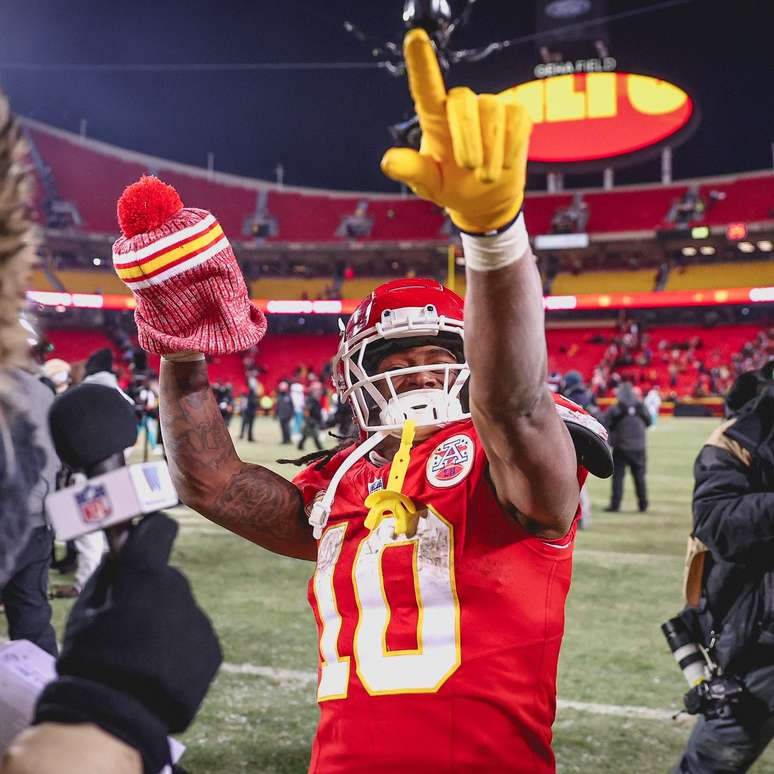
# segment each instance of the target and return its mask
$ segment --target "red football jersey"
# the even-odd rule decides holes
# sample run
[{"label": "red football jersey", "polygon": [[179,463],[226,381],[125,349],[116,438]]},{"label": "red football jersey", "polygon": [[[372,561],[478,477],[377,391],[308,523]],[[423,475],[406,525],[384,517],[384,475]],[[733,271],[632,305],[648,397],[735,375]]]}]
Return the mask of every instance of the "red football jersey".
[{"label": "red football jersey", "polygon": [[[377,467],[366,456],[347,471],[337,490],[333,510],[320,541],[315,573],[309,584],[309,598],[318,624],[320,654],[318,693],[321,715],[312,751],[310,774],[394,774],[399,771],[426,774],[530,772],[540,774],[555,771],[551,728],[555,714],[557,661],[564,628],[565,599],[570,585],[575,525],[561,541],[544,541],[529,534],[499,505],[487,472],[487,458],[471,420],[451,424],[414,446],[402,489],[422,511],[415,537],[394,534],[395,517],[386,518],[371,532],[364,526],[367,494],[387,486],[389,466]],[[321,471],[309,466],[295,478],[308,506],[319,496],[351,449],[338,453]]]}]

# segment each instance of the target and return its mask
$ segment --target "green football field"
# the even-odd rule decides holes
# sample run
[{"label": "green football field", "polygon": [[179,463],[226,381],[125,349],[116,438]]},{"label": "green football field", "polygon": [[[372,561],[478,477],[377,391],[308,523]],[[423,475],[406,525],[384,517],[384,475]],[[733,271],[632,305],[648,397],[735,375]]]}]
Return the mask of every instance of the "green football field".
[{"label": "green football field", "polygon": [[[689,528],[693,459],[717,421],[705,419],[662,419],[649,434],[648,484],[652,509],[645,515],[636,512],[631,480],[627,480],[622,513],[605,514],[610,481],[590,480],[594,512],[592,528],[579,533],[558,680],[559,707],[554,732],[559,773],[667,773],[678,757],[691,728],[691,718],[671,720],[687,687],[658,627],[681,608],[681,583],[685,542]],[[194,774],[275,773],[305,773],[318,712],[315,703],[316,630],[306,599],[306,586],[313,564],[275,556],[221,529],[185,508],[171,512],[181,525],[173,560],[189,577],[198,600],[211,617],[222,641],[226,661],[193,726],[181,738],[188,748],[182,763]],[[256,421],[258,444],[237,443],[241,456],[292,476],[294,467],[275,465],[275,458],[288,456],[288,447],[278,446],[279,428],[270,418]],[[774,748],[752,769],[757,774],[774,773]],[[54,601],[56,623],[60,637],[69,602]],[[185,634],[181,632],[179,648],[186,648]]]}]

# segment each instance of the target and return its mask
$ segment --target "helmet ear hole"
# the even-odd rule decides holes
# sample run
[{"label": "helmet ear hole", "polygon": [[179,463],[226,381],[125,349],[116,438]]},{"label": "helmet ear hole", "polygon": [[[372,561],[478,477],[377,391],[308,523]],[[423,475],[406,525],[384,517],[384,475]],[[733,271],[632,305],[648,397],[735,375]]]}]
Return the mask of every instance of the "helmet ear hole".
[{"label": "helmet ear hole", "polygon": [[459,399],[462,407],[463,412],[468,413],[470,412],[469,389],[469,380],[466,380],[460,391],[459,395]]}]

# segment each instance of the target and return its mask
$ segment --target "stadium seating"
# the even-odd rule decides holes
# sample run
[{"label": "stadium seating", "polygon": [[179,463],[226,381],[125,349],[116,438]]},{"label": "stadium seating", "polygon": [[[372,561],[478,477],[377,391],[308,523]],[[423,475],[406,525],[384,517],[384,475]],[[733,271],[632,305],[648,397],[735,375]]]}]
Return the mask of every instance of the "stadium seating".
[{"label": "stadium seating", "polygon": [[578,274],[564,273],[559,273],[553,281],[550,291],[552,295],[568,295],[625,291],[633,292],[642,291],[652,291],[655,283],[655,269],[642,269],[630,271],[606,271],[582,272]]},{"label": "stadium seating", "polygon": [[112,270],[93,271],[85,270],[57,270],[56,274],[62,283],[66,291],[72,293],[128,294],[129,292],[126,286]]},{"label": "stadium seating", "polygon": [[51,357],[60,358],[71,363],[87,359],[94,352],[103,348],[113,349],[116,360],[118,356],[118,351],[108,337],[102,332],[92,329],[59,329],[49,326],[46,330],[46,335],[49,341],[54,347]]},{"label": "stadium seating", "polygon": [[[706,264],[697,264],[673,269],[664,289],[668,291],[712,289],[734,287],[753,287],[774,285],[774,261],[770,260]],[[653,291],[657,271],[651,269],[581,272],[577,274],[562,272],[557,275],[551,286],[551,295],[570,295],[590,293]]]},{"label": "stadium seating", "polygon": [[[702,344],[696,351],[696,360],[701,361],[709,368],[730,364],[732,355],[740,351],[747,342],[754,339],[761,327],[754,325],[737,325],[712,328],[694,326],[678,326],[648,329],[653,358],[649,366],[624,366],[616,370],[635,381],[659,385],[666,393],[674,390],[679,395],[692,395],[700,372],[691,364],[680,364],[675,387],[670,386],[669,363],[662,361],[660,342],[667,342],[666,352],[670,354],[676,346],[698,336]],[[278,381],[291,376],[300,365],[319,375],[336,350],[338,342],[337,335],[275,334],[266,337],[260,344],[255,360],[263,370],[261,380],[268,391],[275,389]],[[548,372],[579,370],[587,381],[601,360],[610,342],[617,335],[613,326],[577,328],[554,328],[546,331],[549,355]],[[92,352],[103,347],[114,348],[107,336],[97,330],[53,329],[46,331],[55,348],[52,357],[60,357],[70,362],[86,359]],[[234,354],[212,358],[209,365],[210,380],[233,384],[235,396],[246,389],[243,356]],[[158,371],[159,359],[152,354],[149,358],[150,367]]]},{"label": "stadium seating", "polygon": [[774,260],[770,259],[765,261],[755,261],[701,265],[692,265],[671,271],[665,290],[681,290],[704,289],[735,287],[754,287],[774,285]]},{"label": "stadium seating", "polygon": [[325,298],[325,291],[331,284],[331,280],[327,278],[295,278],[291,277],[283,278],[271,277],[252,281],[249,288],[251,297],[265,299],[299,299],[306,298],[310,299]]},{"label": "stadium seating", "polygon": [[57,289],[51,282],[49,278],[43,270],[39,269],[36,269],[30,274],[29,287],[35,290],[46,291],[56,291]]},{"label": "stadium seating", "polygon": [[[678,326],[649,328],[650,341],[649,345],[653,353],[653,360],[648,366],[638,365],[622,366],[614,369],[635,383],[656,384],[666,393],[674,391],[678,396],[691,396],[701,373],[692,363],[679,362],[675,386],[671,385],[669,367],[672,351],[695,337],[702,342],[695,352],[695,362],[701,362],[709,369],[725,365],[730,367],[732,355],[739,352],[746,343],[754,340],[761,327],[756,325],[735,325],[710,328],[695,326]],[[563,373],[570,369],[578,370],[588,379],[601,359],[609,341],[615,334],[614,329],[547,331],[550,368]],[[666,361],[662,360],[661,342],[668,344],[664,351],[670,359]],[[591,338],[600,336],[605,343],[592,343]]]},{"label": "stadium seating", "polygon": [[[60,195],[77,205],[85,231],[110,234],[118,233],[114,205],[123,188],[144,173],[158,174],[177,188],[186,205],[209,209],[219,217],[227,234],[234,240],[242,238],[245,220],[255,212],[258,190],[268,190],[268,210],[279,223],[279,234],[271,239],[295,242],[323,242],[341,239],[335,235],[343,217],[354,213],[360,201],[366,201],[373,226],[365,241],[443,240],[443,214],[435,205],[410,197],[343,193],[313,189],[281,189],[265,181],[218,174],[117,148],[27,120],[27,132],[45,163],[49,166]],[[684,183],[665,187],[658,184],[619,188],[611,191],[591,190],[583,193],[590,210],[588,229],[591,233],[653,230],[670,225],[664,221],[674,200],[680,198],[689,187]],[[736,221],[750,222],[770,219],[774,192],[774,175],[764,172],[700,181],[700,192],[706,205],[703,223],[721,225]],[[572,192],[558,194],[528,193],[525,208],[528,229],[534,234],[549,233],[551,220],[557,208],[569,205]],[[709,197],[712,190],[725,194],[723,199]]]},{"label": "stadium seating", "polygon": [[[774,285],[774,260],[710,264],[697,264],[673,269],[664,290],[695,290],[731,287],[753,287]],[[551,285],[550,295],[571,295],[591,293],[653,291],[656,272],[651,268],[626,271],[593,271],[576,273],[560,272]],[[267,277],[249,282],[249,292],[253,299],[285,299],[292,300],[325,298],[332,283],[329,278],[309,277]],[[127,288],[112,271],[82,270],[58,270],[56,274],[67,292],[129,294]],[[395,279],[395,277],[358,277],[343,282],[340,296],[345,299],[361,299],[381,283]],[[42,270],[36,270],[31,277],[30,288],[36,290],[57,290]],[[456,291],[462,296],[465,291],[465,276],[459,271],[456,277]]]}]

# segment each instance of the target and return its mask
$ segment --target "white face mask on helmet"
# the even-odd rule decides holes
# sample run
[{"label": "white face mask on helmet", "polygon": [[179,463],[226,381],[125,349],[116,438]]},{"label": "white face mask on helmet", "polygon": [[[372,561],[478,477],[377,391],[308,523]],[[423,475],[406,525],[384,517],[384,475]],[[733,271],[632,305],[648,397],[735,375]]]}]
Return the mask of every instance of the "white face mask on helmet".
[{"label": "white face mask on helmet", "polygon": [[[428,280],[401,280],[378,289],[358,309],[345,330],[333,365],[341,400],[350,402],[358,424],[364,433],[384,431],[398,436],[407,418],[416,422],[418,438],[426,437],[445,424],[470,417],[463,405],[464,391],[470,371],[463,357],[463,328],[461,299],[435,282]],[[384,371],[375,370],[387,354],[420,345],[435,345],[452,353],[460,362],[430,363]],[[399,393],[396,387],[406,376],[431,370],[441,383],[439,388],[420,388]],[[403,306],[405,300],[430,302],[419,305]],[[442,314],[433,301],[439,301],[450,315]]]}]

